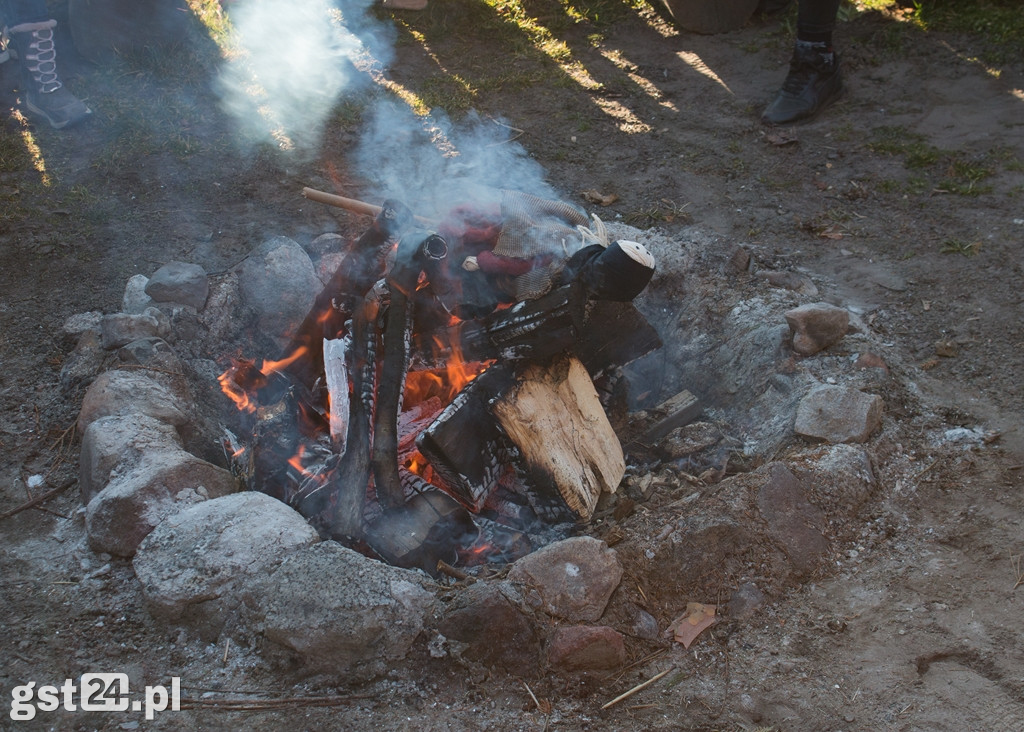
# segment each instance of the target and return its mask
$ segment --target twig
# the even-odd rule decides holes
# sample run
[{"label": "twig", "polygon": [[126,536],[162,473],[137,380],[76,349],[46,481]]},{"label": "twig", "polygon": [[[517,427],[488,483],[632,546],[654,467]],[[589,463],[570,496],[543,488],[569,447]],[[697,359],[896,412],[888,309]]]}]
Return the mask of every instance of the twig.
[{"label": "twig", "polygon": [[67,489],[77,482],[77,478],[72,478],[63,484],[32,499],[7,512],[0,514],[0,520],[9,518],[21,512],[34,507],[59,494]]},{"label": "twig", "polygon": [[1011,590],[1012,591],[1024,584],[1024,569],[1022,569],[1022,555],[1011,556],[1011,563],[1014,573],[1016,576],[1016,581]]},{"label": "twig", "polygon": [[227,663],[230,645],[230,637],[226,638],[224,651],[222,661],[223,665]]},{"label": "twig", "polygon": [[525,680],[521,680],[521,682],[536,706],[539,711],[543,711],[539,702],[537,698]]},{"label": "twig", "polygon": [[218,709],[226,711],[259,711],[281,709],[309,707],[322,707],[339,706],[356,700],[374,698],[374,694],[360,694],[356,695],[311,697],[294,697],[251,699],[205,699],[185,698],[181,699],[181,709]]},{"label": "twig", "polygon": [[437,566],[437,570],[441,573],[458,580],[462,580],[471,582],[475,582],[476,578],[463,571],[452,566],[442,560],[438,560]]},{"label": "twig", "polygon": [[628,698],[659,680],[675,668],[671,667],[656,675],[650,679],[636,686],[602,706],[601,709],[604,710]]}]

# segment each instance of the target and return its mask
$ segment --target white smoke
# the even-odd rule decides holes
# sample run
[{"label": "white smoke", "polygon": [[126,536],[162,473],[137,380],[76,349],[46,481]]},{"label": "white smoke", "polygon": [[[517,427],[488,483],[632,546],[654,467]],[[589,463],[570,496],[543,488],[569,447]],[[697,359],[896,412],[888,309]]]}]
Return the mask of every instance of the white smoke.
[{"label": "white smoke", "polygon": [[[381,21],[368,12],[375,0],[241,0],[233,5],[230,15],[240,53],[226,63],[217,81],[224,105],[246,138],[272,141],[278,146],[305,155],[316,154],[326,126],[343,95],[386,78],[397,34],[393,24]],[[398,198],[423,215],[443,213],[458,204],[493,202],[498,188],[518,189],[546,198],[558,197],[544,178],[544,171],[514,139],[519,132],[500,121],[469,115],[456,125],[439,109],[424,118],[396,97],[388,96],[363,114],[365,128],[351,167],[371,184],[366,199]]]},{"label": "white smoke", "polygon": [[460,204],[494,201],[499,188],[520,190],[547,198],[559,198],[545,178],[543,169],[513,137],[518,131],[499,120],[485,119],[472,113],[456,125],[436,109],[429,117],[416,116],[408,107],[395,102],[382,101],[367,115],[368,123],[356,154],[357,168],[371,185],[371,193],[380,198],[397,198],[417,212],[426,215],[443,213]]},{"label": "white smoke", "polygon": [[230,14],[238,50],[223,67],[218,80],[223,106],[246,136],[260,140],[271,140],[280,147],[305,152],[316,150],[328,119],[344,92],[365,81],[352,64],[369,51],[382,63],[382,50],[389,50],[393,42],[386,27],[365,15],[373,0],[346,0],[339,5],[325,0],[244,0],[233,6]]}]

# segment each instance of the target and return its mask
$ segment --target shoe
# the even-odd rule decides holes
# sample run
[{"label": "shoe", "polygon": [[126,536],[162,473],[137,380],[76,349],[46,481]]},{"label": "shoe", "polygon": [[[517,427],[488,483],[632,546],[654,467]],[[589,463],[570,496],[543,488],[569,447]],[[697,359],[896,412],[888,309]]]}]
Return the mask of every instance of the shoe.
[{"label": "shoe", "polygon": [[91,114],[90,108],[64,87],[57,74],[56,55],[53,33],[56,21],[49,20],[38,23],[25,23],[7,29],[13,46],[10,55],[20,61],[24,81],[23,88],[25,105],[30,113],[43,118],[55,129],[60,129],[83,120]]},{"label": "shoe", "polygon": [[838,97],[842,90],[842,83],[839,56],[822,45],[798,42],[791,60],[789,72],[778,94],[761,116],[762,122],[775,125],[787,124],[812,117]]}]

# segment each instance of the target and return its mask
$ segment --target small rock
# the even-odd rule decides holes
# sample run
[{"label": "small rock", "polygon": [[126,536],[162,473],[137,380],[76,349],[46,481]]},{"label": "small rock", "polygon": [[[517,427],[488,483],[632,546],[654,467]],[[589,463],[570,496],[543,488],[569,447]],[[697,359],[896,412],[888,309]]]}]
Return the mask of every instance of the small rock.
[{"label": "small rock", "polygon": [[857,358],[854,364],[855,368],[860,369],[877,368],[882,370],[888,375],[889,369],[884,359],[873,352],[862,352]]},{"label": "small rock", "polygon": [[742,583],[732,594],[727,604],[727,609],[730,617],[739,620],[749,619],[763,605],[766,598],[763,592],[752,582]]},{"label": "small rock", "polygon": [[603,542],[591,537],[575,537],[550,544],[518,560],[513,566],[508,576],[510,581],[523,585],[533,591],[537,605],[550,615],[574,622],[594,622],[600,618],[612,593],[621,581],[623,570],[616,553]]},{"label": "small rock", "polygon": [[73,342],[80,338],[81,335],[87,331],[92,331],[99,335],[103,314],[97,310],[73,315],[67,318],[62,325],[62,332],[69,342]]},{"label": "small rock", "polygon": [[557,628],[552,635],[548,648],[548,660],[551,666],[568,671],[591,670],[608,670],[620,667],[626,661],[626,653],[623,636],[612,628],[605,626],[563,626]]},{"label": "small rock", "polygon": [[659,636],[659,629],[657,620],[647,611],[639,607],[633,606],[632,611],[632,620],[630,628],[630,633],[636,637],[648,640],[656,640]]},{"label": "small rock", "polygon": [[169,323],[165,315],[155,308],[148,308],[142,313],[137,314],[119,313],[105,315],[101,322],[101,341],[104,348],[109,350],[123,346],[135,340],[150,337],[162,337],[167,334]]},{"label": "small rock", "polygon": [[131,314],[141,314],[148,308],[154,306],[154,300],[146,292],[146,287],[149,282],[149,278],[137,273],[128,280],[122,300],[121,312]]},{"label": "small rock", "polygon": [[658,451],[665,459],[676,460],[699,452],[715,445],[722,439],[722,433],[714,424],[707,422],[695,422],[673,430],[658,444]]},{"label": "small rock", "polygon": [[864,443],[881,424],[884,403],[881,397],[840,386],[822,385],[809,392],[797,406],[794,428],[796,434],[812,439],[833,443]]},{"label": "small rock", "polygon": [[242,264],[239,275],[239,285],[243,302],[257,314],[259,330],[279,340],[285,340],[311,309],[315,298],[322,287],[309,256],[297,243],[287,237],[279,236],[269,240],[250,255]]},{"label": "small rock", "polygon": [[158,302],[166,302],[192,306],[197,310],[201,310],[205,304],[209,290],[209,282],[207,274],[201,266],[196,264],[172,261],[159,268],[150,279],[145,288],[145,293]]},{"label": "small rock", "polygon": [[[437,629],[447,637],[469,645],[461,656],[491,666],[496,666],[512,673],[536,676],[539,670],[540,640],[533,624],[518,607],[522,599],[510,582],[490,583],[479,582],[461,590],[444,612]],[[500,634],[494,631],[500,627]]]},{"label": "small rock", "polygon": [[66,392],[71,390],[80,385],[89,383],[102,371],[104,362],[107,354],[100,341],[99,332],[87,330],[82,333],[74,350],[66,357],[62,366],[59,378],[62,389]]},{"label": "small rock", "polygon": [[749,252],[742,247],[737,247],[734,251],[729,260],[729,266],[737,272],[745,272],[749,270],[751,262],[751,256]]},{"label": "small rock", "polygon": [[959,347],[954,341],[946,339],[948,340],[939,340],[934,345],[935,354],[940,357],[947,358],[952,358],[957,356],[959,352]]},{"label": "small rock", "polygon": [[219,497],[239,490],[237,480],[227,471],[204,461],[181,449],[148,450],[135,461],[119,465],[106,486],[91,499],[86,509],[86,526],[90,547],[95,551],[126,557],[134,554],[141,541],[166,517],[210,496]]},{"label": "small rock", "polygon": [[181,447],[181,440],[174,426],[143,414],[131,414],[102,417],[90,423],[83,433],[80,454],[79,487],[83,504],[87,504],[106,486],[111,472],[119,463],[138,458],[147,451]]},{"label": "small rock", "polygon": [[84,397],[77,424],[80,432],[84,433],[89,424],[101,417],[115,415],[142,414],[176,426],[187,424],[189,408],[184,399],[167,387],[139,372],[114,370],[104,372],[91,384]]},{"label": "small rock", "polygon": [[342,235],[335,233],[325,233],[312,240],[306,249],[312,259],[321,258],[327,255],[344,254],[347,248],[346,244],[346,240]]},{"label": "small rock", "polygon": [[827,303],[821,302],[802,306],[788,311],[784,315],[793,335],[793,348],[796,353],[807,356],[814,354],[841,340],[849,329],[849,314],[847,310]]}]

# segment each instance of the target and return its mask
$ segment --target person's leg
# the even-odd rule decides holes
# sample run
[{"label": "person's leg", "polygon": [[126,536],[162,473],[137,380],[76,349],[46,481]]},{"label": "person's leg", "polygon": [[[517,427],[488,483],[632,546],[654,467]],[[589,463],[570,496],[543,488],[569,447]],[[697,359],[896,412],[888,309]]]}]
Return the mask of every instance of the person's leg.
[{"label": "person's leg", "polygon": [[44,118],[56,130],[86,118],[92,112],[87,106],[64,87],[57,74],[57,56],[54,38],[55,21],[49,18],[47,9],[43,0],[0,0],[0,12],[10,44],[6,50],[9,55],[18,59],[22,72],[22,93],[25,105],[31,114]]},{"label": "person's leg", "polygon": [[25,23],[45,21],[50,17],[44,0],[0,0],[0,19],[6,27]]},{"label": "person's leg", "polygon": [[842,90],[842,83],[839,60],[832,47],[832,37],[840,0],[801,0],[798,8],[797,37],[789,72],[781,89],[762,116],[763,121],[770,124],[786,124],[811,117],[836,98]]}]

